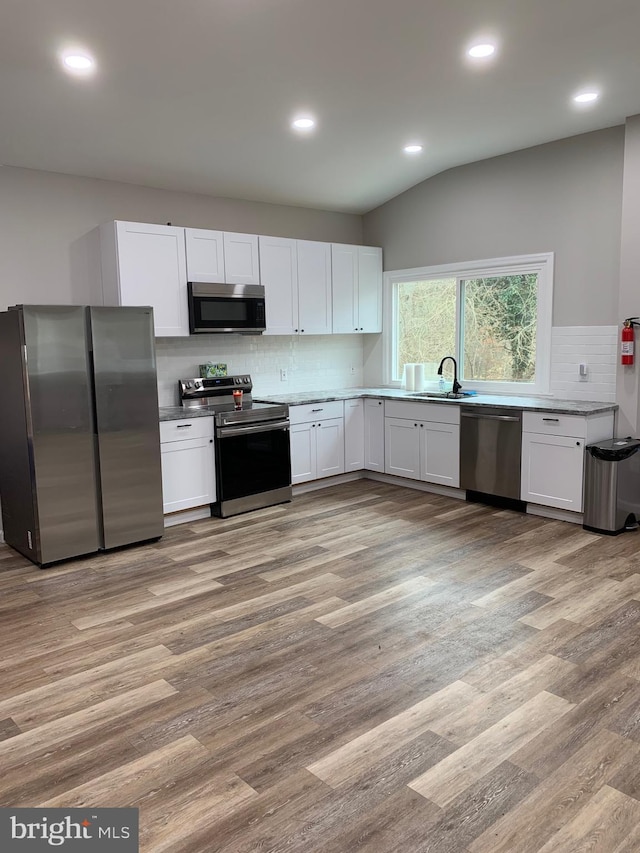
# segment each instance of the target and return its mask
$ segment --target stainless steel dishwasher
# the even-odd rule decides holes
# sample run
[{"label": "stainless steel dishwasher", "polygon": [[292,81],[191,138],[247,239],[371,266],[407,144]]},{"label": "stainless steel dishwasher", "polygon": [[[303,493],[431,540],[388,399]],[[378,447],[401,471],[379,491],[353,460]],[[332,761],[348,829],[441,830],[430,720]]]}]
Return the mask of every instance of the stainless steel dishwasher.
[{"label": "stainless steel dishwasher", "polygon": [[522,411],[518,410],[493,407],[462,406],[461,410],[460,457],[461,469],[460,486],[466,490],[504,498],[520,500]]}]

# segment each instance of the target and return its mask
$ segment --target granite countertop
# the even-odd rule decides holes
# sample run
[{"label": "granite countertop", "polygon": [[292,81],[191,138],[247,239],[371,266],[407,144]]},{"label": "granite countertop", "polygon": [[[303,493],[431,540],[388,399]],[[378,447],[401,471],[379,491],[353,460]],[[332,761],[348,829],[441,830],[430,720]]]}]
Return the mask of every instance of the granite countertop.
[{"label": "granite countertop", "polygon": [[170,407],[159,407],[159,422],[183,419],[188,419],[213,416],[214,412],[210,409],[186,408],[179,406],[174,406]]},{"label": "granite countertop", "polygon": [[291,405],[307,404],[368,397],[380,399],[417,401],[449,405],[494,406],[541,412],[551,412],[557,414],[588,415],[618,410],[618,405],[614,403],[557,399],[529,396],[487,395],[478,394],[474,396],[456,399],[436,398],[427,398],[402,389],[392,388],[371,388],[359,387],[348,389],[303,392],[287,394],[264,394],[254,393],[254,401],[273,403],[285,403]]}]

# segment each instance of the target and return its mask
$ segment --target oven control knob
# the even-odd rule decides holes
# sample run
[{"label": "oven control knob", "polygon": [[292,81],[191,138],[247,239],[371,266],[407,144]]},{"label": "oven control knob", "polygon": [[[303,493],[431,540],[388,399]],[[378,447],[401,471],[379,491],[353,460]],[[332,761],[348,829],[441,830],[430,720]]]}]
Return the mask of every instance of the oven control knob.
[{"label": "oven control knob", "polygon": [[235,382],[237,384],[241,384],[241,379],[238,377],[236,377]]}]

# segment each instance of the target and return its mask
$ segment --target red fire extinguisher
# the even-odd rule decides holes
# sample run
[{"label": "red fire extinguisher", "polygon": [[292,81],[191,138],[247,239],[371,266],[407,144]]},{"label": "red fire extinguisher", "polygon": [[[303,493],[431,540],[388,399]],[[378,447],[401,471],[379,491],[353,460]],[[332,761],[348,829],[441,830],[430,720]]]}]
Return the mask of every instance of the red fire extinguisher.
[{"label": "red fire extinguisher", "polygon": [[640,324],[636,322],[639,319],[635,317],[624,319],[621,335],[621,365],[634,365],[634,331],[633,327]]}]

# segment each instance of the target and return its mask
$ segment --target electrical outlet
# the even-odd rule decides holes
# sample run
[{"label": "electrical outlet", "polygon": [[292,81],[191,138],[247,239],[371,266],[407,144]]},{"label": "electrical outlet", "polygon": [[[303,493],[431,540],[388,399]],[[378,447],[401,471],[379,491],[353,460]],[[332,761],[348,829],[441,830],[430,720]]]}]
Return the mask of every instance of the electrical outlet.
[{"label": "electrical outlet", "polygon": [[288,381],[288,371],[285,369],[280,369],[280,380],[285,382]]}]

